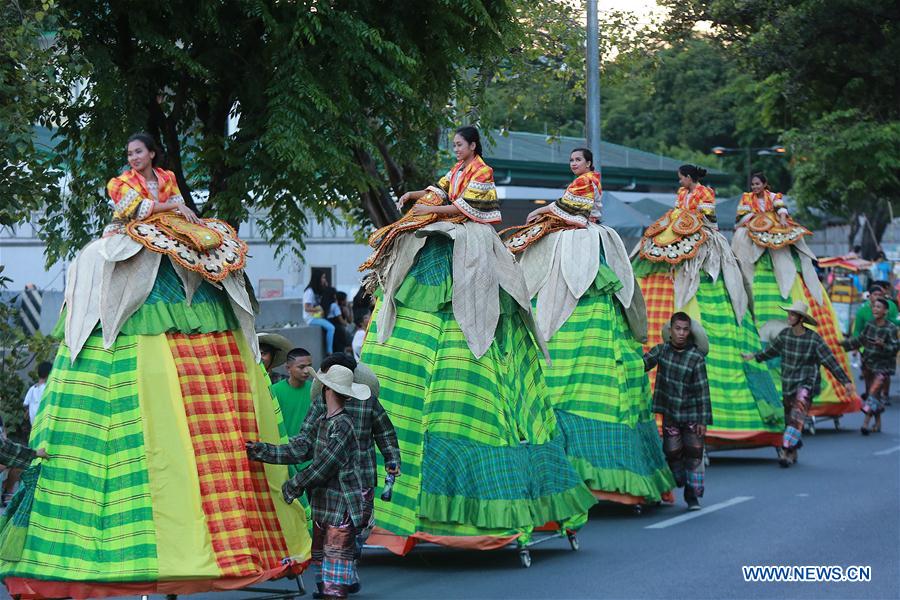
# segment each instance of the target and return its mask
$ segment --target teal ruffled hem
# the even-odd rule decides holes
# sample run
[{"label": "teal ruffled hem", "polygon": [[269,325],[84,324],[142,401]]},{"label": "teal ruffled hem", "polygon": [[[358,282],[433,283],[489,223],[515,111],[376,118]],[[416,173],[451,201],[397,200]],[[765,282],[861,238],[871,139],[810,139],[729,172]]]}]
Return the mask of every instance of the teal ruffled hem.
[{"label": "teal ruffled hem", "polygon": [[675,488],[674,479],[666,463],[656,423],[652,420],[638,423],[635,427],[591,419],[558,409],[557,416],[560,430],[565,440],[566,453],[590,490],[621,493],[644,498],[651,502],[659,501],[663,493]]},{"label": "teal ruffled hem", "polygon": [[472,525],[485,528],[504,528],[515,529],[529,526],[539,526],[552,521],[560,522],[587,511],[597,501],[585,486],[579,486],[560,493],[529,500],[489,500],[456,496],[443,496],[421,492],[420,497],[420,515],[431,521]]},{"label": "teal ruffled hem", "polygon": [[539,526],[547,522],[563,520],[588,510],[596,501],[565,457],[561,435],[540,445],[492,446],[471,441],[426,435],[420,497],[420,516],[434,522],[455,523],[490,529],[516,529],[529,526]]}]

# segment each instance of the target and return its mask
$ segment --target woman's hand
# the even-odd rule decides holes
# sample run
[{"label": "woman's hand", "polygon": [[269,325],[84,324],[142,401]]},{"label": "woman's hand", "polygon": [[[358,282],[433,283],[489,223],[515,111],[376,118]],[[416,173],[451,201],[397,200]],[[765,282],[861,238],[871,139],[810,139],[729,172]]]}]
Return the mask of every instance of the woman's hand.
[{"label": "woman's hand", "polygon": [[185,205],[181,205],[176,209],[188,222],[199,225],[203,223],[201,219],[189,208]]},{"label": "woman's hand", "polygon": [[40,448],[36,450],[36,456],[39,458],[45,459],[49,459],[50,457],[46,450],[44,448]]},{"label": "woman's hand", "polygon": [[406,192],[401,196],[397,202],[398,209],[402,209],[406,203],[412,199],[412,192]]},{"label": "woman's hand", "polygon": [[778,218],[779,222],[782,226],[787,227],[788,225],[788,218],[786,213],[783,212],[778,214]]},{"label": "woman's hand", "polygon": [[434,210],[436,207],[425,205],[420,205],[416,204],[418,205],[414,205],[410,211],[411,214],[419,216],[437,213],[437,211]]},{"label": "woman's hand", "polygon": [[529,213],[526,219],[526,224],[534,221],[547,210],[543,207],[534,210]]}]

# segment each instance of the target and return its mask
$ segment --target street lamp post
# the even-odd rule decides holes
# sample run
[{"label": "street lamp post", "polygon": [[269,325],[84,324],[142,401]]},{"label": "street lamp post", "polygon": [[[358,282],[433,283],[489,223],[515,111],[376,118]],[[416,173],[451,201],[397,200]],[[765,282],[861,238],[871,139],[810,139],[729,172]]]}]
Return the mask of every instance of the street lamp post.
[{"label": "street lamp post", "polygon": [[587,71],[586,78],[587,87],[586,102],[587,144],[594,157],[594,167],[599,173],[600,169],[600,144],[601,138],[600,115],[601,110],[600,99],[599,33],[598,12],[598,0],[587,0],[587,6],[586,19],[587,23],[586,58]]},{"label": "street lamp post", "polygon": [[726,154],[745,153],[745,168],[747,189],[749,189],[751,182],[752,174],[751,153],[756,151],[758,156],[777,155],[785,155],[786,149],[782,146],[777,145],[765,147],[747,147],[729,148],[718,146],[712,148],[711,152],[718,156],[722,156]]}]

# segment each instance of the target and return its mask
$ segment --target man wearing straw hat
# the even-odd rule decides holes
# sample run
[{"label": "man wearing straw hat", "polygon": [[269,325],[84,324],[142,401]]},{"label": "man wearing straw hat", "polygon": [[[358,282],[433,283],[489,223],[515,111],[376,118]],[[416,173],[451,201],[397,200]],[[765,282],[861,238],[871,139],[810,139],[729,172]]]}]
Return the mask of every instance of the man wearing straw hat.
[{"label": "man wearing straw hat", "polygon": [[684,312],[675,312],[661,332],[664,343],[657,345],[644,355],[645,371],[658,367],[653,399],[653,412],[661,414],[663,418],[663,450],[678,487],[684,487],[684,498],[690,511],[700,510],[699,498],[703,496],[705,471],[703,459],[705,434],[707,426],[712,423],[712,413],[705,358],[709,348],[708,339],[700,323],[693,320]]},{"label": "man wearing straw hat", "polygon": [[755,354],[746,353],[742,355],[745,360],[765,361],[781,356],[781,368],[782,389],[785,423],[782,446],[778,450],[780,467],[786,468],[797,462],[797,454],[801,444],[802,429],[813,398],[820,392],[820,366],[824,366],[846,387],[849,394],[855,394],[852,382],[820,335],[804,325],[817,326],[817,321],[809,314],[807,305],[799,300],[788,306],[781,306],[787,313],[788,328],[781,331],[765,349]]},{"label": "man wearing straw hat", "polygon": [[274,371],[274,369],[286,363],[288,353],[292,350],[293,344],[286,337],[273,333],[257,333],[262,365],[272,384],[275,384],[286,378],[283,374]]},{"label": "man wearing straw hat", "polygon": [[[319,369],[327,373],[332,366],[340,365],[349,368],[354,373],[354,382],[367,385],[372,392],[369,398],[348,404],[346,410],[354,424],[354,430],[359,444],[360,456],[360,469],[362,478],[364,511],[370,515],[369,521],[357,532],[357,560],[354,564],[353,580],[349,589],[350,594],[357,593],[361,588],[356,563],[374,526],[374,494],[377,481],[377,466],[375,449],[376,445],[383,456],[386,471],[393,476],[399,476],[401,459],[398,438],[390,417],[378,400],[379,388],[378,378],[370,368],[347,353],[338,352],[325,357]],[[301,434],[307,439],[320,415],[326,410],[321,383],[314,381],[311,388],[312,403],[301,428]],[[322,591],[318,590],[312,594],[315,600],[322,597]]]},{"label": "man wearing straw hat", "polygon": [[362,481],[360,469],[360,454],[352,420],[345,409],[347,403],[369,398],[372,392],[368,386],[353,382],[353,372],[344,366],[334,365],[327,373],[319,372],[313,376],[322,384],[326,410],[318,419],[314,440],[304,440],[302,434],[292,438],[289,444],[279,446],[258,442],[246,442],[249,459],[278,464],[296,464],[311,459],[311,463],[282,486],[283,497],[288,504],[306,492],[312,511],[313,525],[312,562],[321,566],[323,598],[346,598],[351,581],[356,550],[356,531],[365,525],[368,519],[362,498]]}]

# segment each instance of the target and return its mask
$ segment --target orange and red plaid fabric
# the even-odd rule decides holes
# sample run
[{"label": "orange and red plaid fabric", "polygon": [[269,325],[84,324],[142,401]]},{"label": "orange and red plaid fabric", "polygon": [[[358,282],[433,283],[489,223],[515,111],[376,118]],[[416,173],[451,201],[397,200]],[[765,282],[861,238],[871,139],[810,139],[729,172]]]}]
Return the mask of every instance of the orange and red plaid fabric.
[{"label": "orange and red plaid fabric", "polygon": [[248,375],[232,332],[218,332],[201,335],[171,334],[167,336],[178,373],[190,433],[195,452],[203,510],[206,516],[217,563],[224,577],[248,576],[275,568],[288,553],[261,463],[249,461],[245,449],[245,440],[260,439]]},{"label": "orange and red plaid fabric", "polygon": [[692,193],[685,187],[681,187],[678,192],[676,207],[693,212],[700,212],[707,215],[715,215],[715,194],[712,189],[702,185],[697,185]]},{"label": "orange and red plaid fabric", "polygon": [[[143,200],[152,199],[143,176],[131,169],[110,180],[107,185],[107,191],[111,199],[116,217],[121,218],[129,218]],[[160,168],[154,169],[158,182],[158,201],[163,202],[181,197],[174,173]]]},{"label": "orange and red plaid fabric", "polygon": [[[848,376],[851,372],[847,354],[840,344],[841,340],[834,324],[833,313],[823,304],[816,303],[808,289],[804,284],[803,288],[806,302],[810,308],[812,315],[818,323],[816,330],[823,339],[845,372]],[[855,394],[851,396],[843,386],[829,370],[823,369],[825,376],[841,403],[847,409],[840,413],[853,412],[859,409],[859,399]],[[814,415],[820,412],[822,407],[814,405],[809,413]],[[825,411],[831,414],[833,410]]]},{"label": "orange and red plaid fabric", "polygon": [[[639,284],[645,300],[647,310],[648,340],[644,347],[645,352],[662,342],[661,331],[664,324],[670,319],[674,309],[674,281],[667,273],[654,273],[641,279]],[[656,368],[647,373],[650,380],[651,389],[655,389]]]}]

